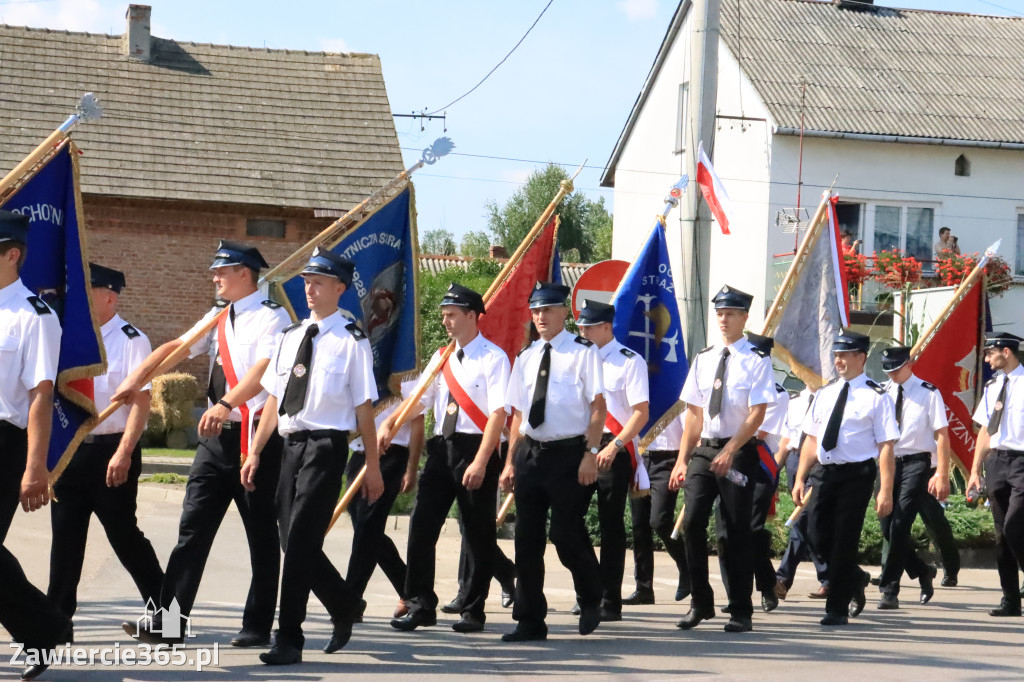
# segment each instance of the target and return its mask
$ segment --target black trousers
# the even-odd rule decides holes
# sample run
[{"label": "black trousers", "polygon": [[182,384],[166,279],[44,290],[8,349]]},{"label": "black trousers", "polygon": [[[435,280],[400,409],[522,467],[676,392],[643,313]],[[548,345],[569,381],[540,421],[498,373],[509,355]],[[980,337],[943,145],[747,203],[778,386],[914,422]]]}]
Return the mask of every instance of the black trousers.
[{"label": "black trousers", "polygon": [[679,574],[679,585],[688,591],[689,577],[686,560],[685,545],[682,539],[672,539],[671,535],[675,520],[675,510],[678,492],[669,490],[668,485],[672,470],[677,459],[678,451],[648,451],[642,457],[650,479],[650,495],[630,499],[633,534],[634,573],[637,591],[653,592],[654,560],[653,533],[657,533],[668,553],[675,563]]},{"label": "black trousers", "polygon": [[729,552],[726,568],[727,580],[733,589],[728,598],[732,616],[750,618],[753,612],[752,601],[753,577],[751,519],[753,512],[753,481],[759,467],[755,443],[752,439],[736,453],[732,467],[748,477],[748,485],[740,486],[714,474],[709,467],[721,448],[699,446],[694,450],[688,466],[684,488],[686,504],[683,523],[684,539],[693,597],[692,606],[699,609],[714,609],[714,595],[709,581],[707,528],[715,500],[721,497],[720,508],[724,523],[733,551]]},{"label": "black trousers", "polygon": [[[351,590],[361,599],[375,568],[379,565],[399,596],[404,599],[404,585],[406,578],[406,565],[392,539],[386,535],[386,525],[390,511],[399,493],[410,455],[409,447],[392,444],[380,459],[380,467],[384,485],[384,492],[378,500],[371,504],[361,495],[357,495],[348,507],[353,526],[353,538],[346,579]],[[346,468],[346,479],[351,482],[365,464],[365,452],[353,451]]]},{"label": "black trousers", "polygon": [[548,515],[550,510],[550,537],[562,564],[571,572],[579,605],[584,609],[597,607],[601,601],[602,585],[599,564],[587,532],[584,518],[589,498],[586,488],[578,482],[578,473],[585,451],[585,439],[581,437],[543,443],[525,437],[513,455],[514,459],[517,524],[515,538],[515,554],[517,586],[513,618],[525,627],[543,629],[547,611],[547,603],[543,592],[545,572],[544,559],[547,537]]},{"label": "black trousers", "polygon": [[[496,542],[494,548],[492,563],[493,577],[504,587],[511,587],[510,593],[514,591],[515,571],[515,563],[508,558]],[[459,522],[462,538],[458,571],[459,590],[455,599],[457,603],[464,603],[466,595],[466,587],[468,583],[468,573],[470,565],[470,559],[468,543],[462,521],[460,516]]]},{"label": "black trousers", "polygon": [[[828,567],[827,561],[814,546],[810,531],[811,524],[817,513],[817,504],[819,491],[815,491],[805,505],[805,509],[790,529],[789,543],[780,560],[776,576],[776,581],[782,581],[788,590],[792,587],[798,565],[802,562],[810,559],[814,565],[818,581],[824,586],[829,586]],[[815,463],[805,482],[805,490],[809,490],[820,484],[822,467]]]},{"label": "black trousers", "polygon": [[325,535],[341,492],[343,475],[348,454],[348,438],[346,432],[330,430],[326,431],[303,431],[287,435],[282,458],[278,494],[282,547],[284,554],[277,642],[302,649],[304,642],[301,626],[305,619],[310,590],[320,600],[334,621],[351,618],[360,598],[345,581],[323,551]]},{"label": "black trousers", "polygon": [[[618,613],[622,608],[622,584],[624,572],[626,548],[625,507],[633,474],[629,452],[620,448],[608,471],[599,472],[597,481],[588,488],[587,503],[596,495],[601,539],[599,561],[603,589],[601,608]],[[601,448],[613,440],[612,434],[607,433],[602,437]]]},{"label": "black trousers", "polygon": [[252,577],[243,615],[242,630],[269,635],[274,616],[280,567],[280,543],[275,500],[281,463],[281,437],[275,433],[264,448],[255,478],[255,490],[250,493],[240,483],[240,430],[236,428],[223,431],[219,436],[200,440],[187,482],[177,543],[168,559],[159,605],[166,608],[176,597],[183,615],[188,615],[193,607],[205,565],[218,529],[231,502],[237,506],[246,532],[249,548]]},{"label": "black trousers", "polygon": [[[776,582],[776,573],[771,561],[771,532],[765,527],[776,487],[775,481],[758,465],[757,473],[747,485],[753,485],[753,498],[751,522],[751,544],[753,566],[754,584],[757,590],[762,593],[772,591]],[[728,540],[728,534],[720,506],[716,511],[716,529],[719,564],[724,586],[728,595],[730,591],[727,568],[732,547]]]},{"label": "black trousers", "polygon": [[995,527],[998,572],[1004,599],[1012,605],[1019,605],[1021,601],[1018,569],[1024,569],[1024,455],[1011,453],[1004,450],[992,450],[985,463],[986,480]]},{"label": "black trousers", "polygon": [[448,438],[437,436],[427,442],[427,459],[420,477],[415,506],[410,521],[405,592],[410,611],[436,611],[438,598],[434,589],[436,544],[452,504],[457,501],[469,552],[465,598],[462,607],[462,613],[485,619],[484,608],[493,571],[494,548],[496,543],[495,504],[500,467],[497,456],[489,458],[482,486],[471,492],[461,484],[465,471],[475,458],[482,435],[456,433]]},{"label": "black trousers", "polygon": [[[926,530],[932,541],[938,549],[942,559],[944,571],[947,575],[955,577],[960,571],[961,563],[959,552],[950,524],[945,514],[945,510],[939,501],[932,495],[923,498],[919,509],[919,513]],[[933,477],[936,471],[933,467],[929,474],[929,478]]]},{"label": "black trousers", "polygon": [[896,597],[900,591],[900,580],[905,569],[910,579],[915,579],[928,571],[928,566],[919,556],[914,547],[911,535],[912,525],[925,498],[932,497],[926,488],[932,472],[929,452],[896,457],[892,513],[879,520],[883,536],[889,544],[889,550],[881,572],[879,587],[883,594]]},{"label": "black trousers", "polygon": [[50,505],[52,534],[48,596],[66,616],[72,617],[77,608],[77,592],[83,565],[91,516],[95,514],[101,523],[114,552],[133,580],[143,603],[159,599],[164,574],[152,545],[139,528],[136,515],[138,482],[142,467],[141,446],[137,445],[133,451],[126,481],[117,487],[108,487],[106,483],[107,466],[118,447],[123,433],[95,436],[95,442],[82,444],[54,486],[56,500]]},{"label": "black trousers", "polygon": [[857,563],[857,554],[866,511],[873,489],[877,466],[874,458],[863,462],[822,466],[821,479],[813,495],[817,498],[815,513],[810,520],[810,530],[813,544],[827,560],[831,587],[826,602],[827,614],[845,615],[854,594],[863,580],[864,572]]},{"label": "black trousers", "polygon": [[[24,644],[27,649],[49,649],[65,641],[71,626],[70,620],[37,588],[26,577],[19,563],[6,547],[0,547],[0,623],[9,633],[13,641]],[[4,511],[0,521],[0,534],[5,538],[18,503],[21,480],[26,465],[27,451],[27,431],[4,421],[0,421],[0,455],[5,463],[4,471],[0,479],[0,507]]]}]

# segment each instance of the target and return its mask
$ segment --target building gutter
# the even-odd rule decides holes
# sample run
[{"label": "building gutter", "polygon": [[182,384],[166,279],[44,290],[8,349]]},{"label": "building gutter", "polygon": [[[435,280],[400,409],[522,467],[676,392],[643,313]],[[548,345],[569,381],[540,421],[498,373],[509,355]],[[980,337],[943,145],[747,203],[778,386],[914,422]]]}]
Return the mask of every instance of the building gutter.
[{"label": "building gutter", "polygon": [[[830,139],[838,139],[871,142],[936,145],[941,146],[992,149],[1024,150],[1024,142],[1002,142],[971,140],[960,140],[944,138],[891,135],[812,130],[803,130],[803,136]],[[773,131],[776,135],[798,136],[802,133],[799,128],[787,127],[775,127]]]}]

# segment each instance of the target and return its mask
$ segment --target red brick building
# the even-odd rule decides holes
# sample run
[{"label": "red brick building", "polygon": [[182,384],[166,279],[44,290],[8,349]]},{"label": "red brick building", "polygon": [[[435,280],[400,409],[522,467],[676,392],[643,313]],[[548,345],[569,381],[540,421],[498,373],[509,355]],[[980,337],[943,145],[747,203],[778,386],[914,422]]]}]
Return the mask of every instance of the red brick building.
[{"label": "red brick building", "polygon": [[[150,36],[150,7],[130,5],[125,35],[113,36],[0,25],[0,78],[4,92],[0,115],[0,176],[13,167],[69,115],[84,92],[95,92],[104,109],[104,118],[80,126],[72,135],[81,150],[81,182],[91,260],[126,271],[128,287],[122,296],[122,315],[148,333],[155,345],[181,334],[210,307],[213,295],[208,266],[219,239],[226,238],[257,244],[270,264],[274,265],[401,170],[402,161],[378,56],[369,54],[340,54],[186,43]],[[188,367],[205,372],[202,361]]]}]

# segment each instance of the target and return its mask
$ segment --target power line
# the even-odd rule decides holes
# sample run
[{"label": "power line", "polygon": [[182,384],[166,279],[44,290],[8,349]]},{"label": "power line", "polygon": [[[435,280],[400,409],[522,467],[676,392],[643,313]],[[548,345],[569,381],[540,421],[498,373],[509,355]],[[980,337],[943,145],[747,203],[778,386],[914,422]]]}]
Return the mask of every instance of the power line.
[{"label": "power line", "polygon": [[510,51],[502,58],[500,62],[487,73],[482,80],[475,85],[468,91],[448,104],[433,111],[429,115],[433,115],[446,109],[463,99],[473,92],[483,84],[516,50],[523,42],[544,15],[554,0],[549,0],[543,9],[525,33]]}]

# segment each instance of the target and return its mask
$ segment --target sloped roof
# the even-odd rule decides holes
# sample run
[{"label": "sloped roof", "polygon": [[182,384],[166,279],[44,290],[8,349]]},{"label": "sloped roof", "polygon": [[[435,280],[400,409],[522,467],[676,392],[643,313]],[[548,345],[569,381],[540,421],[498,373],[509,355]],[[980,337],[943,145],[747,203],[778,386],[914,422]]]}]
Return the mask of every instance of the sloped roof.
[{"label": "sloped roof", "polygon": [[[420,270],[429,272],[436,275],[450,267],[454,267],[467,271],[469,263],[474,259],[469,257],[423,254],[419,256],[420,262]],[[591,264],[571,263],[561,263],[561,271],[562,283],[567,286],[573,287],[583,273],[589,268]],[[493,259],[504,264],[508,258]]]},{"label": "sloped roof", "polygon": [[340,54],[196,44],[152,37],[152,59],[148,62],[128,61],[121,37],[1,25],[0,30],[0,100],[0,175],[13,167],[72,113],[83,92],[95,91],[104,109],[104,118],[80,126],[73,135],[82,151],[82,185],[86,193],[142,198],[175,199],[327,209],[340,214],[402,170],[402,161],[378,56],[369,54]]},{"label": "sloped roof", "polygon": [[800,129],[801,77],[807,78],[804,125],[809,130],[998,143],[1024,143],[1024,20],[1017,18],[889,8],[858,3],[849,8],[813,0],[722,0],[721,37],[765,103],[777,127]]}]

